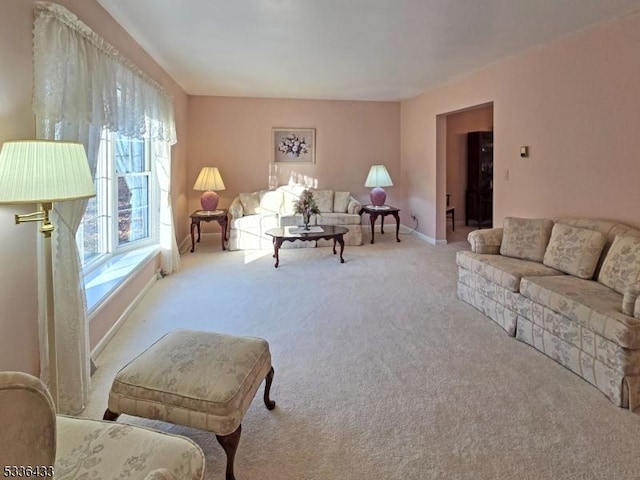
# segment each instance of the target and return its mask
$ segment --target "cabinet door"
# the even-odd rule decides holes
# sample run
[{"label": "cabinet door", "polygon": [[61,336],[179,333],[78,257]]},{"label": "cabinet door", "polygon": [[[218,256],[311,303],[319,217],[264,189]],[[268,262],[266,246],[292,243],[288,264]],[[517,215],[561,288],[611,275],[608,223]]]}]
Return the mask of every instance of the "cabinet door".
[{"label": "cabinet door", "polygon": [[478,226],[492,225],[492,197],[493,175],[493,132],[469,132],[467,146],[467,190],[466,213],[466,225],[471,220],[476,221]]},{"label": "cabinet door", "polygon": [[483,132],[479,134],[478,149],[479,176],[478,185],[479,190],[483,191],[492,190],[493,176],[493,134],[490,132]]}]

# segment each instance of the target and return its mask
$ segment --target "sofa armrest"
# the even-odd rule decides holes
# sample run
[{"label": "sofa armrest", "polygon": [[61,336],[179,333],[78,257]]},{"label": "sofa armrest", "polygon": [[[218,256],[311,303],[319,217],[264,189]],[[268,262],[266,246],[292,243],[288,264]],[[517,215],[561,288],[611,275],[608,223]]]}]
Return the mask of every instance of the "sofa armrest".
[{"label": "sofa armrest", "polygon": [[503,227],[488,229],[476,230],[469,233],[468,240],[471,246],[471,251],[480,254],[499,254],[503,235]]},{"label": "sofa armrest", "polygon": [[3,371],[0,375],[0,425],[0,441],[2,457],[1,466],[16,465],[53,465],[56,457],[56,449],[57,429],[55,409],[51,395],[39,379],[23,372]]},{"label": "sofa armrest", "polygon": [[640,284],[637,284],[626,289],[623,296],[622,305],[622,312],[627,315],[640,319]]},{"label": "sofa armrest", "polygon": [[353,197],[351,195],[350,200],[347,209],[347,213],[352,214],[359,214],[360,211],[362,206],[360,202]]},{"label": "sofa armrest", "polygon": [[244,212],[239,196],[234,198],[228,210],[228,213],[230,217],[230,222],[233,222],[234,219],[240,218],[244,216]]}]

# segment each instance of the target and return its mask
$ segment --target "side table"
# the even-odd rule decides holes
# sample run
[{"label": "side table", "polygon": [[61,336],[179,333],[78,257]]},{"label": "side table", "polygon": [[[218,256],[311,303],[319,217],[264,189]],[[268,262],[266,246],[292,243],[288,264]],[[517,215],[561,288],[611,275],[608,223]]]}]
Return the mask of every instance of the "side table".
[{"label": "side table", "polygon": [[396,238],[397,242],[400,242],[399,233],[400,220],[399,215],[400,209],[386,205],[378,207],[373,205],[363,205],[359,213],[359,214],[368,213],[370,218],[371,232],[371,244],[374,244],[374,226],[375,220],[379,217],[381,217],[381,234],[384,234],[384,216],[391,215],[396,219]]},{"label": "side table", "polygon": [[222,250],[226,250],[225,243],[227,235],[227,209],[221,209],[213,211],[197,210],[190,215],[191,221],[191,226],[190,230],[192,246],[191,252],[194,252],[195,248],[194,230],[197,228],[197,241],[199,244],[201,237],[201,221],[209,222],[212,221],[217,221],[222,230],[221,239]]}]

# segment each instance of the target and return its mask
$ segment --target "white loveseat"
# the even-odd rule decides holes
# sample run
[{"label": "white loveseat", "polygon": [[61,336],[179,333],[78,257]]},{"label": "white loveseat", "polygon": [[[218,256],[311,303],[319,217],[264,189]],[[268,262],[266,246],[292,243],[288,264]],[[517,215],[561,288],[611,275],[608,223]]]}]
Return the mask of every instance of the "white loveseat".
[{"label": "white loveseat", "polygon": [[[287,185],[271,190],[264,190],[248,193],[241,193],[234,199],[229,208],[229,250],[260,249],[272,248],[274,239],[264,233],[271,228],[283,226],[296,226],[302,224],[302,216],[294,214],[294,203],[305,188],[303,185]],[[345,245],[363,245],[360,211],[361,205],[350,193],[330,190],[312,189],[321,214],[311,216],[311,225],[331,225],[347,227],[349,231],[344,237]],[[316,242],[287,242],[286,247],[295,247],[316,246]],[[331,241],[317,240],[317,246],[333,245]]]},{"label": "white loveseat", "polygon": [[473,231],[468,236],[472,251],[461,251],[457,254],[459,298],[475,307],[504,328],[509,334],[541,351],[597,387],[615,404],[636,411],[640,405],[640,230],[614,221],[570,218],[556,220],[506,218],[503,228]]}]

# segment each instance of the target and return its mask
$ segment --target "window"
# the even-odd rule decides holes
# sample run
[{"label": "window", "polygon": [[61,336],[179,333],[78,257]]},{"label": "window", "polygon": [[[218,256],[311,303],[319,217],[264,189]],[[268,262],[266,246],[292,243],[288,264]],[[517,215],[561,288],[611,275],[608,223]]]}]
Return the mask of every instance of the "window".
[{"label": "window", "polygon": [[152,143],[148,140],[128,138],[105,130],[102,135],[98,155],[95,179],[96,197],[90,199],[76,238],[82,264],[86,271],[108,259],[111,255],[159,242],[155,220],[158,202],[158,188],[153,169],[155,161],[152,155]]}]

